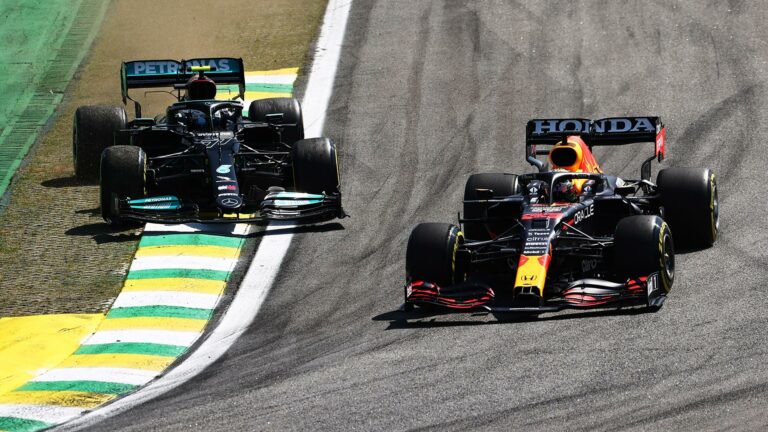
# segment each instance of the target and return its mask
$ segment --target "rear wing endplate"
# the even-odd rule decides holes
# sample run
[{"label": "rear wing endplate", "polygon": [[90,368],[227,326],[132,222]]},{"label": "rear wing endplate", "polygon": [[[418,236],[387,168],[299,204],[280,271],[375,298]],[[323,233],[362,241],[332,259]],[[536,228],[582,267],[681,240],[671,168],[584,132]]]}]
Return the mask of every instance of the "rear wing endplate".
[{"label": "rear wing endplate", "polygon": [[641,177],[646,180],[650,178],[650,163],[654,158],[661,162],[665,157],[665,148],[666,132],[660,117],[611,117],[595,120],[579,118],[557,119],[533,119],[528,122],[526,128],[526,159],[533,165],[542,170],[543,163],[536,159],[536,155],[545,155],[549,154],[549,149],[537,149],[537,146],[550,146],[567,139],[568,136],[579,136],[589,147],[621,145],[646,142],[651,142],[655,144],[654,155],[645,161],[641,169]]},{"label": "rear wing endplate", "polygon": [[129,98],[128,89],[137,88],[170,87],[181,84],[185,84],[196,72],[191,71],[193,66],[211,66],[204,74],[212,79],[218,84],[236,84],[239,88],[239,97],[243,99],[245,90],[245,79],[243,62],[241,58],[198,58],[187,60],[144,60],[123,62],[121,66],[121,86],[123,102],[126,103]]}]

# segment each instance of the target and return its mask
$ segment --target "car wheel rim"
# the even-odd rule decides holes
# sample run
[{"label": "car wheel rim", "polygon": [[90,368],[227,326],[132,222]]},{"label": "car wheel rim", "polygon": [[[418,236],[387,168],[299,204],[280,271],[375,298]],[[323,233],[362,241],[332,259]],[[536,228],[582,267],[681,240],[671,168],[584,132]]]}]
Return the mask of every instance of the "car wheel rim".
[{"label": "car wheel rim", "polygon": [[675,265],[674,258],[674,253],[672,250],[672,239],[670,235],[665,235],[663,242],[663,254],[664,270],[669,281],[674,278],[674,269]]}]

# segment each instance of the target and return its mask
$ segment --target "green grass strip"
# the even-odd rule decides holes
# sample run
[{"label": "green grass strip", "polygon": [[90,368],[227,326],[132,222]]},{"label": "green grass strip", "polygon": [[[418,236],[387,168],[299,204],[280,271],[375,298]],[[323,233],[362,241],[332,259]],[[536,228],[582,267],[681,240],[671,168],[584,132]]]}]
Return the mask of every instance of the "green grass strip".
[{"label": "green grass strip", "polygon": [[207,270],[199,269],[195,270],[191,269],[149,269],[147,270],[138,270],[130,271],[127,276],[127,280],[166,278],[180,278],[201,279],[223,281],[227,280],[230,272],[217,270]]},{"label": "green grass strip", "polygon": [[102,344],[82,345],[76,350],[75,355],[88,354],[134,354],[149,355],[171,357],[178,357],[186,351],[188,347],[182,346],[161,344],[149,343],[135,343],[123,342],[121,343],[112,343]]},{"label": "green grass strip", "polygon": [[60,102],[69,83],[99,29],[102,18],[109,3],[101,0],[51,0],[44,3],[33,0],[15,0],[11,1],[0,1],[0,15],[3,19],[0,31],[2,46],[0,50],[0,91],[3,107],[0,111],[0,197],[4,194],[22,161]]},{"label": "green grass strip", "polygon": [[154,235],[145,232],[141,239],[139,247],[162,246],[189,246],[193,245],[208,246],[215,246],[233,248],[240,248],[243,242],[242,237],[236,237],[202,234],[176,234]]},{"label": "green grass strip", "polygon": [[95,381],[35,381],[26,383],[14,391],[71,391],[95,393],[106,394],[120,394],[134,389],[137,386],[129,384]]},{"label": "green grass strip", "polygon": [[246,91],[266,92],[275,93],[291,93],[293,90],[293,84],[268,84],[250,83],[246,83]]},{"label": "green grass strip", "polygon": [[12,432],[32,432],[52,427],[53,425],[41,421],[14,417],[0,417],[0,430]]},{"label": "green grass strip", "polygon": [[107,314],[106,319],[127,318],[150,317],[182,318],[202,320],[208,320],[214,310],[210,309],[193,308],[174,306],[138,306],[136,307],[126,307],[114,308]]}]

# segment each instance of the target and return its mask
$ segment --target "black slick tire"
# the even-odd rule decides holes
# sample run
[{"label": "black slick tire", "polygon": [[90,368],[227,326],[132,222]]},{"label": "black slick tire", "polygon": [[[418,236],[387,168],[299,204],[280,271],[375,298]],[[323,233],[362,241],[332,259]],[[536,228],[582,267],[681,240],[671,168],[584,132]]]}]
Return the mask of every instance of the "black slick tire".
[{"label": "black slick tire", "polygon": [[624,279],[631,279],[658,273],[658,281],[661,289],[667,294],[673,285],[675,273],[675,267],[674,244],[671,229],[661,217],[650,215],[639,215],[626,217],[620,220],[615,229],[614,246],[614,255],[616,267],[620,277]]},{"label": "black slick tire", "polygon": [[715,174],[708,168],[668,168],[660,171],[657,176],[657,184],[660,195],[664,218],[669,224],[674,232],[676,244],[680,247],[709,247],[716,241],[719,228],[719,213],[718,192]]},{"label": "black slick tire", "polygon": [[102,105],[82,106],[75,111],[73,123],[73,163],[76,178],[82,181],[95,182],[99,180],[99,174],[100,158],[103,150],[114,143],[116,138],[116,132],[127,127],[127,116],[124,107]]},{"label": "black slick tire", "polygon": [[[465,184],[464,201],[481,199],[479,190],[492,190],[492,198],[501,198],[521,193],[517,175],[500,173],[479,173],[470,176]],[[509,224],[499,223],[477,223],[465,222],[463,228],[467,239],[476,241],[489,240],[509,229]],[[462,216],[466,219],[475,219],[494,215],[487,215],[487,205],[480,203],[464,203]]]},{"label": "black slick tire", "polygon": [[282,114],[282,119],[277,123],[286,124],[291,124],[294,126],[287,126],[283,127],[281,135],[282,140],[285,144],[292,145],[299,140],[304,139],[304,133],[302,112],[300,104],[295,98],[270,98],[252,101],[249,107],[248,116],[251,121],[258,122],[267,122],[269,114]]},{"label": "black slick tire", "polygon": [[146,194],[146,182],[147,156],[141,147],[134,146],[118,145],[105,148],[101,158],[100,196],[101,214],[105,221],[115,226],[126,225],[121,219],[115,205],[114,198],[123,199],[129,197],[133,199],[145,198]]},{"label": "black slick tire", "polygon": [[456,251],[463,242],[463,234],[456,225],[445,223],[421,223],[414,228],[409,238],[406,253],[406,277],[409,282],[416,281],[424,281],[433,283],[443,287],[457,282],[456,277]]},{"label": "black slick tire", "polygon": [[328,195],[338,193],[340,183],[336,149],[334,144],[329,138],[312,138],[298,141],[293,145],[291,152],[294,186],[297,191],[317,194],[324,193]]}]

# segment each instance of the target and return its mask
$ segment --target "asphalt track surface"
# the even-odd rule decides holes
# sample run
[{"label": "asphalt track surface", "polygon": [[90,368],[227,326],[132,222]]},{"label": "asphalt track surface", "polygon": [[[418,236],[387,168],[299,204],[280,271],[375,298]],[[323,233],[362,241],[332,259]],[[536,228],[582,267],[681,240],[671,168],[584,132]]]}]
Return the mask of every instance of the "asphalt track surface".
[{"label": "asphalt track surface", "polygon": [[[767,307],[765,210],[768,92],[766,77],[768,6],[758,2],[571,2],[354,0],[325,133],[339,142],[346,208],[353,217],[311,232],[297,232],[282,272],[251,329],[225,357],[200,376],[162,397],[95,426],[100,430],[644,430],[764,430],[768,424]],[[579,116],[591,118],[627,114],[660,115],[668,127],[668,166],[710,166],[720,178],[721,237],[712,249],[678,253],[676,284],[664,308],[656,314],[624,312],[576,313],[542,316],[536,321],[501,323],[489,315],[441,315],[406,321],[396,310],[402,300],[405,243],[412,226],[421,221],[455,221],[467,175],[483,171],[530,172],[523,158],[524,124],[531,117]],[[596,154],[608,171],[635,178],[651,146],[603,150]]]}]

